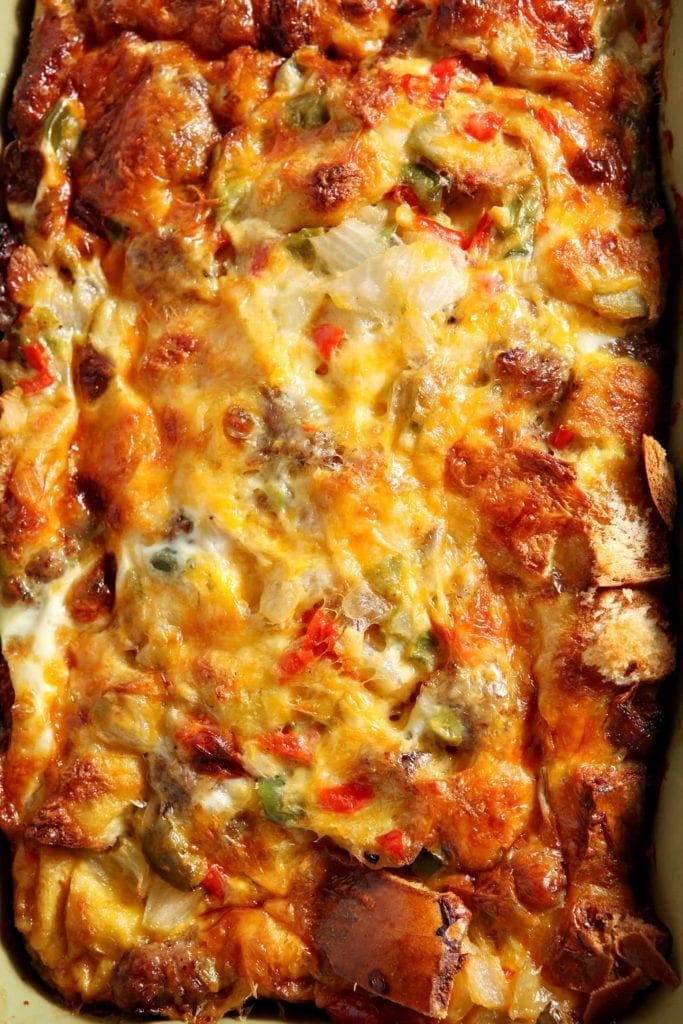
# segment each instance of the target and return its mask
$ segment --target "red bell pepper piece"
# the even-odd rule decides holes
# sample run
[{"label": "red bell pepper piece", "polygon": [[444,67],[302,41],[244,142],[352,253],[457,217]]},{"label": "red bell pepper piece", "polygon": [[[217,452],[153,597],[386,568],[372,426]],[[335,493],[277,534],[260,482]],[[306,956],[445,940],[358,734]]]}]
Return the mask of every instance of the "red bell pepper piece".
[{"label": "red bell pepper piece", "polygon": [[442,105],[448,93],[453,78],[462,70],[463,66],[458,58],[444,58],[432,64],[429,76],[412,75],[408,74],[403,76],[401,80],[401,85],[407,97],[413,102],[418,102],[426,98],[431,106],[437,107]]},{"label": "red bell pepper piece", "polygon": [[218,899],[223,898],[225,894],[225,885],[228,876],[219,864],[213,863],[209,868],[204,878],[201,883],[201,885],[209,895]]},{"label": "red bell pepper piece", "polygon": [[469,252],[475,254],[481,254],[489,241],[491,229],[493,225],[493,220],[489,212],[485,211],[481,217],[466,247]]},{"label": "red bell pepper piece", "polygon": [[415,217],[416,222],[422,227],[428,230],[437,237],[448,244],[455,244],[463,248],[467,248],[467,241],[465,235],[460,231],[456,229],[447,227],[439,222],[430,218],[423,214],[417,213]]},{"label": "red bell pepper piece", "polygon": [[559,449],[567,447],[576,437],[575,431],[565,425],[561,424],[552,432],[549,438],[549,442],[552,447]]},{"label": "red bell pepper piece", "polygon": [[338,813],[349,814],[354,813],[366,806],[374,797],[374,790],[368,781],[363,778],[359,778],[336,786],[322,788],[318,794],[318,805],[323,809]]},{"label": "red bell pepper piece", "polygon": [[313,339],[321,356],[325,361],[329,361],[334,351],[340,346],[344,339],[345,335],[343,329],[337,325],[330,323],[324,323],[315,327],[312,333]]},{"label": "red bell pepper piece", "polygon": [[283,731],[266,734],[259,738],[258,742],[261,749],[287,759],[303,764],[311,764],[313,760],[313,755],[307,745],[306,737],[298,733],[288,731]]},{"label": "red bell pepper piece", "polygon": [[504,122],[503,117],[492,111],[476,112],[469,115],[465,120],[462,127],[464,132],[477,141],[483,142],[490,141],[498,133]]},{"label": "red bell pepper piece", "polygon": [[456,58],[443,58],[432,65],[431,70],[431,74],[433,82],[430,92],[430,99],[433,105],[441,105],[444,101],[448,93],[452,80],[455,76],[462,68],[461,62]]},{"label": "red bell pepper piece", "polygon": [[306,632],[298,647],[293,650],[285,652],[280,659],[279,664],[280,673],[283,679],[287,679],[298,674],[313,661],[332,652],[338,636],[338,632],[334,621],[326,614],[322,608],[318,608],[313,613],[307,625]]},{"label": "red bell pepper piece", "polygon": [[402,860],[405,855],[405,838],[403,832],[398,829],[394,829],[382,835],[376,837],[376,842],[379,848],[389,856],[397,860]]},{"label": "red bell pepper piece", "polygon": [[535,111],[536,118],[542,126],[549,134],[553,134],[559,137],[560,131],[559,126],[553,114],[544,108],[537,108]]},{"label": "red bell pepper piece", "polygon": [[268,264],[270,252],[272,245],[268,243],[259,243],[253,251],[251,263],[251,273],[256,276],[260,275],[264,271]]},{"label": "red bell pepper piece", "polygon": [[18,385],[25,394],[29,395],[39,393],[55,382],[56,378],[49,370],[45,346],[38,342],[32,342],[23,346],[22,351],[25,359],[29,366],[36,371],[34,376],[19,381]]},{"label": "red bell pepper piece", "polygon": [[405,203],[415,209],[421,209],[419,200],[411,186],[406,184],[400,184],[391,189],[386,195],[398,203]]},{"label": "red bell pepper piece", "polygon": [[422,99],[426,94],[429,84],[429,79],[424,76],[405,74],[401,79],[401,85],[404,92],[408,98],[414,103]]}]

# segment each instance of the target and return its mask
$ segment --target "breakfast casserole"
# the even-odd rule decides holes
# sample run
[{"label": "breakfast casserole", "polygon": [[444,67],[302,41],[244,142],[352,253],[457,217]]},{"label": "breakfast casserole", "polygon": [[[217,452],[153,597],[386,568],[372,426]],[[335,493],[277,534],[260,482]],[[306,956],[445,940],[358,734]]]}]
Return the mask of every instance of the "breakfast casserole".
[{"label": "breakfast casserole", "polygon": [[663,304],[660,203],[651,135],[663,12],[654,0],[41,0],[13,100],[3,164],[7,220],[0,230],[0,469],[2,826],[12,844],[16,923],[38,970],[70,1006],[208,1022],[259,997],[312,1005],[339,1024],[606,1024],[654,981],[675,984],[667,933],[649,908],[644,866],[654,781],[650,757],[664,715],[658,689],[675,662],[667,613],[668,537],[675,508],[672,475],[661,443],[668,360],[656,328]]}]

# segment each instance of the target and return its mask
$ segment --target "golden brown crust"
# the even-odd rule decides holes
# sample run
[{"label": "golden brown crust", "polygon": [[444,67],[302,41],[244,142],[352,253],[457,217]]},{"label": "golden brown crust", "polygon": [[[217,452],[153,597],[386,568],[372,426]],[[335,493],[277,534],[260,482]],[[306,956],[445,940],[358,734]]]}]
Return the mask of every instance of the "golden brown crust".
[{"label": "golden brown crust", "polygon": [[320,0],[49,0],[38,11],[28,60],[14,96],[13,137],[4,153],[5,197],[17,230],[0,233],[0,629],[7,668],[0,680],[3,824],[15,844],[16,920],[45,976],[74,1006],[112,1000],[122,1011],[211,1021],[253,996],[318,1003],[339,1024],[408,1024],[495,1016],[570,1024],[608,1020],[652,980],[672,983],[665,933],[641,903],[649,758],[663,717],[657,690],[675,661],[663,584],[674,498],[661,445],[663,359],[655,323],[662,306],[657,196],[647,158],[651,79],[659,48],[659,6],[612,2]]},{"label": "golden brown crust", "polygon": [[392,875],[358,870],[333,875],[322,894],[315,936],[317,946],[327,958],[333,970],[352,984],[438,1019],[446,1017],[455,974],[460,966],[462,942],[471,914],[453,893],[433,893],[424,887]]},{"label": "golden brown crust", "polygon": [[41,13],[34,19],[27,58],[15,90],[10,120],[12,129],[23,139],[31,140],[39,133],[45,119],[67,85],[84,52],[84,33],[71,6],[57,3],[45,3]]},{"label": "golden brown crust", "polygon": [[541,0],[526,0],[521,4],[508,0],[498,0],[494,3],[484,5],[474,0],[445,0],[437,4],[435,33],[445,33],[449,42],[456,45],[464,37],[477,56],[485,59],[492,49],[491,44],[500,28],[516,23],[529,29],[539,50],[544,56],[559,54],[566,58],[584,62],[591,59],[595,46],[592,23],[595,4],[587,0],[574,0],[561,6]]},{"label": "golden brown crust", "polygon": [[647,434],[643,434],[642,445],[646,476],[652,500],[660,516],[669,530],[673,530],[677,499],[673,468],[666,455],[665,449],[656,439]]}]

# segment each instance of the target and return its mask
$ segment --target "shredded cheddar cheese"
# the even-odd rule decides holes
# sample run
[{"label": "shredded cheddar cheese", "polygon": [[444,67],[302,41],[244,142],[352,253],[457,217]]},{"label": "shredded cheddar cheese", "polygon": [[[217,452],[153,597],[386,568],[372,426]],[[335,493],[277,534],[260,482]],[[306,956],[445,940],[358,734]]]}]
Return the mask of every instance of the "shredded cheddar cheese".
[{"label": "shredded cheddar cheese", "polygon": [[386,0],[192,0],[41,0],[14,101],[4,161],[10,228],[0,233],[0,409],[3,706],[2,823],[13,844],[16,921],[41,972],[71,1005],[111,1003],[123,1011],[209,1021],[257,996],[318,1004],[333,1021],[596,1024],[613,1019],[650,980],[673,983],[665,931],[639,902],[647,762],[659,718],[656,686],[673,668],[673,650],[661,587],[668,576],[666,525],[672,501],[660,430],[663,361],[655,327],[663,302],[657,229],[661,221],[647,130],[661,27],[657,3],[440,0],[408,5]]}]

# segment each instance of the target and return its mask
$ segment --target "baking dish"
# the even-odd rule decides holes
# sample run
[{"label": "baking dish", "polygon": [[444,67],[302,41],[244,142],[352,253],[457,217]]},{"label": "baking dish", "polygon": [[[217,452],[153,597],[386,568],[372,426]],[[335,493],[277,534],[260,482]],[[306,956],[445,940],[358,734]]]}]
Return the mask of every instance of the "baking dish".
[{"label": "baking dish", "polygon": [[[658,842],[659,861],[657,882],[663,917],[670,922],[676,933],[681,934],[675,919],[681,907],[675,905],[676,836],[667,824],[675,821],[679,797],[677,786],[678,774],[674,765],[669,776],[663,802],[663,812],[660,818]],[[14,976],[15,967],[9,959],[1,968],[7,992],[4,1010],[0,1004],[0,1020],[28,1023],[32,1020],[54,1022],[71,1020],[71,1016],[38,993],[30,986],[23,988]],[[646,1022],[680,1020],[682,1003],[676,994],[653,998],[637,1015],[632,1015],[631,1020]],[[2,14],[10,20],[7,26],[0,22],[4,44],[9,50],[14,28],[13,21],[20,21],[18,9],[14,18],[11,10]],[[676,96],[676,87],[672,82],[671,95]],[[671,157],[679,156],[674,144]],[[675,56],[668,65],[675,70]]]}]

